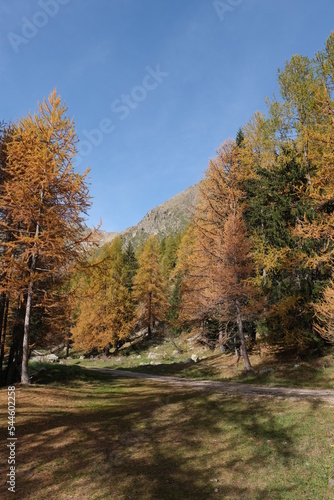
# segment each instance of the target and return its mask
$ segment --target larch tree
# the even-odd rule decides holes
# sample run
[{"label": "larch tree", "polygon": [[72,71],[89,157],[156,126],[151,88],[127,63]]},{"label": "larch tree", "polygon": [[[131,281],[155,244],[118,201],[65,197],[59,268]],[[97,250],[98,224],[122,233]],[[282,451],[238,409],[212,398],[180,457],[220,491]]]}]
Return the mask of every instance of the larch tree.
[{"label": "larch tree", "polygon": [[318,295],[313,296],[314,316],[314,328],[317,333],[328,342],[332,343],[334,338],[333,329],[333,315],[334,305],[333,301],[334,249],[334,117],[334,32],[332,32],[327,41],[323,50],[317,53],[313,63],[318,76],[317,85],[316,101],[318,112],[315,122],[309,132],[309,142],[308,153],[310,162],[313,167],[312,183],[308,194],[314,210],[315,216],[312,218],[305,216],[295,231],[296,235],[302,237],[305,242],[313,241],[314,252],[308,255],[307,264],[313,276],[322,276],[322,281],[317,285]]},{"label": "larch tree", "polygon": [[212,281],[214,288],[214,293],[217,315],[226,323],[227,321],[236,322],[241,346],[241,351],[244,361],[246,370],[252,370],[248,355],[244,330],[244,322],[252,319],[261,311],[262,303],[259,292],[252,280],[255,275],[255,268],[253,259],[251,255],[251,245],[240,207],[236,205],[231,210],[225,222],[221,241],[216,243],[219,250],[217,257],[217,265],[212,268]]},{"label": "larch tree", "polygon": [[320,301],[314,304],[315,312],[315,329],[322,338],[329,343],[334,344],[334,282],[331,280],[329,284],[324,290]]},{"label": "larch tree", "polygon": [[[0,294],[0,385],[3,385],[4,381],[3,363],[4,359],[6,338],[9,312],[9,292],[2,290]],[[7,171],[6,167],[7,159],[6,148],[7,144],[11,139],[12,128],[2,123],[0,125],[0,193],[1,193],[5,182],[7,178]],[[4,248],[1,243],[9,240],[11,236],[6,230],[0,229],[0,283],[5,281],[6,274],[6,269],[3,263],[3,254]],[[0,221],[5,217],[5,212],[0,205]]]},{"label": "larch tree", "polygon": [[173,275],[176,265],[178,248],[181,240],[182,235],[179,231],[179,233],[172,233],[162,240],[161,245],[161,255],[162,253],[161,262],[163,271],[163,275],[164,279],[168,282],[173,279]]},{"label": "larch tree", "polygon": [[262,302],[259,292],[252,280],[255,276],[255,267],[251,253],[251,243],[243,217],[242,204],[244,194],[240,188],[239,158],[238,149],[234,141],[227,141],[221,147],[215,160],[211,161],[200,189],[199,205],[195,220],[198,250],[196,255],[197,259],[192,272],[198,275],[202,288],[212,315],[225,324],[229,322],[236,324],[246,370],[252,370],[248,355],[244,330],[244,322],[254,320],[261,310]]},{"label": "larch tree", "polygon": [[313,166],[312,184],[308,194],[317,216],[310,220],[307,216],[301,222],[299,234],[306,238],[313,238],[322,243],[322,251],[315,256],[314,265],[332,261],[334,252],[334,208],[334,119],[334,100],[333,96],[334,82],[334,34],[333,32],[325,44],[325,49],[317,54],[314,63],[317,69],[318,81],[316,100],[319,111],[314,124],[309,131],[309,155],[310,161]]},{"label": "larch tree", "polygon": [[255,119],[244,128],[243,147],[240,151],[242,170],[249,174],[244,183],[247,227],[256,243],[255,248],[256,261],[263,270],[261,284],[268,292],[271,311],[267,316],[265,328],[268,341],[302,349],[319,342],[317,326],[313,325],[314,307],[323,297],[322,292],[333,275],[334,237],[334,182],[333,103],[334,75],[334,33],[326,42],[325,48],[312,59],[297,55],[292,57],[279,72],[278,79],[281,100],[273,99],[269,104],[268,118]]},{"label": "larch tree", "polygon": [[73,121],[66,117],[66,108],[57,92],[53,91],[48,99],[39,104],[37,113],[22,119],[14,126],[10,142],[6,145],[6,180],[3,185],[0,196],[0,205],[3,215],[0,221],[0,231],[10,233],[13,239],[2,242],[3,248],[2,263],[7,271],[6,278],[2,285],[2,290],[6,292],[13,291],[22,298],[21,302],[24,306],[24,330],[22,348],[22,360],[21,381],[24,385],[29,383],[28,365],[29,351],[29,339],[32,309],[38,291],[39,301],[48,296],[50,282],[63,275],[81,256],[85,239],[84,226],[85,215],[90,205],[90,201],[86,181],[87,172],[83,174],[74,172],[73,163],[76,152],[76,137]]},{"label": "larch tree", "polygon": [[138,263],[133,245],[131,241],[129,241],[126,246],[123,253],[122,281],[123,285],[127,288],[131,296],[133,289],[133,281],[138,269]]},{"label": "larch tree", "polygon": [[180,277],[178,296],[179,306],[178,317],[175,326],[180,327],[197,326],[201,326],[203,331],[204,325],[212,314],[212,298],[211,293],[212,287],[208,287],[209,275],[209,271],[211,263],[206,252],[203,252],[203,248],[200,242],[199,229],[195,224],[191,224],[186,230],[181,240],[177,256],[176,275]]},{"label": "larch tree", "polygon": [[163,278],[162,267],[160,261],[160,245],[158,241],[154,236],[150,236],[145,244],[142,252],[138,259],[139,267],[136,275],[134,281],[133,295],[137,305],[135,313],[136,319],[139,325],[143,325],[147,330],[149,339],[151,337],[153,328],[156,321],[164,321],[167,310],[166,287]]},{"label": "larch tree", "polygon": [[79,276],[78,282],[75,286],[74,299],[75,325],[72,331],[72,339],[77,347],[84,350],[99,349],[109,350],[111,344],[115,349],[128,338],[131,330],[134,308],[131,292],[134,268],[134,257],[131,248],[122,252],[122,240],[118,237],[109,245],[105,245],[99,255],[88,262],[85,274]]}]

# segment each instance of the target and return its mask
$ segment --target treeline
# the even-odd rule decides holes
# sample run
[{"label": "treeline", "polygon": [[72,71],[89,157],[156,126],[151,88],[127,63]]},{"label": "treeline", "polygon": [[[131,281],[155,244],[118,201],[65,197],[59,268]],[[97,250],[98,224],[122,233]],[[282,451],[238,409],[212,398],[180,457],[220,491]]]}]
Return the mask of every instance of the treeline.
[{"label": "treeline", "polygon": [[65,339],[84,351],[117,349],[136,332],[145,329],[149,338],[158,327],[173,335],[187,329],[198,329],[203,342],[213,346],[218,342],[223,349],[231,343],[241,348],[246,368],[251,369],[246,348],[257,338],[269,345],[295,348],[301,351],[334,342],[334,282],[333,278],[334,224],[334,33],[313,59],[296,54],[278,74],[280,97],[269,99],[267,115],[256,113],[238,132],[236,139],[224,142],[210,162],[201,185],[198,206],[192,222],[183,234],[172,235],[162,240],[152,236],[138,250],[118,238],[98,251],[92,251],[92,236],[84,227],[84,218],[90,204],[85,175],[77,174],[72,167],[76,151],[76,138],[73,123],[66,116],[66,109],[55,92],[39,106],[38,112],[0,129],[0,333],[1,339],[0,374],[2,383],[10,382],[19,375],[23,383],[29,383],[28,360],[33,345],[53,345]]},{"label": "treeline", "polygon": [[[197,326],[220,339],[221,346],[236,338],[241,348],[247,369],[251,368],[247,354],[247,344],[256,335],[268,344],[304,350],[334,340],[334,306],[333,261],[334,213],[334,33],[327,40],[324,49],[313,58],[296,55],[278,73],[280,97],[268,100],[268,115],[256,113],[248,123],[240,129],[235,140],[229,140],[219,148],[216,158],[210,162],[200,189],[200,199],[193,222],[173,250],[173,256],[166,265],[165,250],[154,237],[150,238],[137,257],[137,268],[133,264],[136,259],[132,253],[132,268],[128,263],[119,240],[106,249],[106,271],[96,271],[101,274],[84,280],[82,290],[93,294],[85,306],[78,306],[74,336],[83,345],[101,347],[126,339],[132,328],[146,327],[150,335],[154,322],[158,321],[177,331],[184,328]],[[123,258],[122,270],[116,267]]]},{"label": "treeline", "polygon": [[334,80],[334,34],[330,35],[323,50],[312,59],[295,55],[278,74],[280,98],[269,101],[267,117],[258,113],[239,131],[235,141],[229,141],[223,144],[214,160],[210,162],[201,190],[201,199],[192,229],[193,235],[192,255],[188,250],[188,269],[184,281],[186,296],[184,307],[191,314],[191,309],[196,310],[202,319],[213,316],[225,325],[226,334],[236,323],[241,343],[243,324],[251,321],[260,335],[267,343],[303,349],[318,345],[321,339],[334,341],[333,263],[334,209],[334,108],[333,98]]},{"label": "treeline", "polygon": [[239,131],[235,141],[229,141],[223,144],[214,160],[210,162],[201,190],[201,201],[194,221],[192,254],[185,282],[189,313],[192,307],[204,317],[214,316],[225,325],[226,332],[236,324],[242,342],[243,324],[251,321],[261,338],[268,343],[302,349],[319,345],[322,339],[334,341],[333,263],[334,197],[334,106],[333,100],[334,78],[334,34],[327,41],[324,49],[312,59],[295,55],[278,74],[280,98],[269,101],[267,117],[258,113]]},{"label": "treeline", "polygon": [[169,236],[161,241],[156,237],[152,236],[139,248],[135,251],[130,241],[125,247],[119,236],[110,244],[105,245],[89,259],[86,267],[73,278],[71,285],[74,299],[72,304],[73,324],[71,340],[78,349],[89,351],[102,350],[109,352],[110,348],[119,348],[135,332],[145,329],[149,339],[158,324],[168,326],[171,331],[176,328],[173,319],[178,317],[178,299],[177,295],[178,281],[175,275],[178,247],[182,236],[178,234]]}]

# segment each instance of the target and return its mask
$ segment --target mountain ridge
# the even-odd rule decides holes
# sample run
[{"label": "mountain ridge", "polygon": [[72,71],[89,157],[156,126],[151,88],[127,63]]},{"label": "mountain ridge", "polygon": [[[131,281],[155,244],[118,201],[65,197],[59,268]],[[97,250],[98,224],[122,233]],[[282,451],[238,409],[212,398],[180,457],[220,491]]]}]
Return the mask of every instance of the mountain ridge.
[{"label": "mountain ridge", "polygon": [[126,229],[120,232],[100,232],[100,245],[112,242],[119,235],[126,245],[130,240],[136,248],[151,235],[162,237],[184,230],[194,213],[198,196],[200,181],[172,197],[165,202],[149,210],[143,218],[137,224]]}]

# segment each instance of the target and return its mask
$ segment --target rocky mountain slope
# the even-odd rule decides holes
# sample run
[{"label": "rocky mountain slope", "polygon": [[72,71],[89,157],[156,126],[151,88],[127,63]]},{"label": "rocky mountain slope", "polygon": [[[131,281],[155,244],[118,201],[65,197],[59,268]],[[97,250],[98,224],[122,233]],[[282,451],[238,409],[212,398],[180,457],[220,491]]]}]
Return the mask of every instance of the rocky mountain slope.
[{"label": "rocky mountain slope", "polygon": [[131,227],[120,233],[114,232],[105,232],[101,231],[101,245],[111,241],[117,236],[121,236],[125,243],[131,240],[135,247],[145,240],[151,235],[157,235],[161,237],[183,230],[186,226],[193,215],[197,201],[199,188],[199,184],[195,184],[184,191],[178,194],[161,205],[151,209],[137,225]]}]

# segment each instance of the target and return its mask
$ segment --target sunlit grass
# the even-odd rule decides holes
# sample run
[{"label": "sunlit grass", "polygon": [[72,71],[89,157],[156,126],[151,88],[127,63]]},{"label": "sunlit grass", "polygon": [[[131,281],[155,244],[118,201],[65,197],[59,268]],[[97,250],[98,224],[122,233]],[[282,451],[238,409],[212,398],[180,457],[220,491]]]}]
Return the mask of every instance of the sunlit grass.
[{"label": "sunlit grass", "polygon": [[[317,357],[300,359],[295,355],[276,355],[265,349],[262,355],[251,353],[250,358],[255,372],[250,375],[244,373],[244,365],[241,359],[237,365],[235,354],[222,354],[216,351],[213,353],[207,350],[199,350],[199,359],[197,364],[189,358],[194,351],[186,351],[181,354],[171,353],[173,346],[163,343],[163,345],[142,351],[139,358],[137,352],[129,355],[120,354],[103,360],[91,359],[80,360],[76,359],[67,360],[66,364],[98,368],[108,368],[129,370],[158,375],[171,375],[190,378],[241,382],[272,386],[277,386],[334,389],[334,353],[332,349],[328,349],[324,355]],[[152,360],[148,357],[149,353],[157,354],[157,358]]]},{"label": "sunlit grass", "polygon": [[[247,499],[325,499],[334,497],[334,491],[329,485],[329,479],[334,478],[334,433],[333,408],[317,402],[265,399],[247,399],[210,392],[197,392],[145,380],[116,379],[74,367],[47,365],[47,370],[39,373],[38,385],[25,388],[17,386],[17,465],[17,498],[30,500],[50,498],[97,499],[191,499],[224,498]],[[6,414],[6,390],[1,390],[1,416]],[[1,498],[13,498],[2,489],[0,493]],[[5,439],[5,421],[0,426]]]}]

